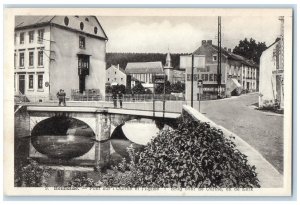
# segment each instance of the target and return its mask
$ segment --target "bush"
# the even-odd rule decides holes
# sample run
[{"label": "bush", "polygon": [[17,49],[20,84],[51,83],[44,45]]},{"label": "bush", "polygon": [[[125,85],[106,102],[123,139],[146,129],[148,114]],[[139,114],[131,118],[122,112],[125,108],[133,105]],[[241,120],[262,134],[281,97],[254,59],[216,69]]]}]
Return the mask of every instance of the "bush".
[{"label": "bush", "polygon": [[15,169],[15,186],[20,187],[20,186],[25,187],[44,187],[48,185],[47,183],[47,179],[50,175],[51,170],[42,166],[41,166],[35,161],[31,159],[29,159],[29,164],[23,167]]},{"label": "bush", "polygon": [[173,130],[164,130],[149,144],[145,147],[144,151],[138,154],[138,160],[134,167],[141,176],[136,179],[136,186],[147,187],[180,187],[184,188],[189,187],[217,187],[221,188],[242,187],[260,187],[254,167],[249,165],[246,156],[236,149],[236,145],[230,140],[224,137],[222,131],[212,127],[207,123],[203,123],[181,118],[179,121],[178,128]]}]

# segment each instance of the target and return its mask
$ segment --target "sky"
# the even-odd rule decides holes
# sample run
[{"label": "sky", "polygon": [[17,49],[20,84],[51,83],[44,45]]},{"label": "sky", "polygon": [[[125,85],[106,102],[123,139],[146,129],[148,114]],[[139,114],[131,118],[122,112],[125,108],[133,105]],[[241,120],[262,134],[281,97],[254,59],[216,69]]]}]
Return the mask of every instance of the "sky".
[{"label": "sky", "polygon": [[[149,52],[167,53],[169,49],[171,53],[190,53],[197,49],[201,44],[202,40],[213,40],[213,44],[217,45],[217,16],[178,17],[162,16],[153,17],[151,16],[97,16],[109,39],[107,43],[107,52],[140,52],[144,53]],[[245,38],[252,38],[260,42],[265,42],[267,46],[273,43],[279,34],[280,28],[280,22],[277,16],[267,16],[261,17],[257,16],[247,17],[241,17],[227,16],[222,18],[222,46],[233,49],[239,42]]]}]

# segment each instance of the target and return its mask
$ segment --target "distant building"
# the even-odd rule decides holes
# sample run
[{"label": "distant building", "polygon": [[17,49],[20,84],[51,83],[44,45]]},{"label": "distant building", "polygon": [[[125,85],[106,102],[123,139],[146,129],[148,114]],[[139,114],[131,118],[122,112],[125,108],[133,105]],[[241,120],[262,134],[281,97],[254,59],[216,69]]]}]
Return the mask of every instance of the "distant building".
[{"label": "distant building", "polygon": [[284,107],[284,21],[283,17],[278,18],[281,22],[281,33],[274,43],[267,48],[262,54],[260,58],[260,74],[259,95],[260,93],[259,100],[259,107],[270,106],[277,104],[283,109]]},{"label": "distant building", "polygon": [[89,89],[95,89],[99,90],[101,95],[105,95],[105,65],[106,42],[108,39],[98,20],[95,16],[17,16],[15,19],[15,39],[14,62],[15,94],[25,94],[31,101],[42,101],[56,98],[56,94],[60,89],[64,89],[67,95],[70,96],[72,90],[77,90],[82,93]]},{"label": "distant building", "polygon": [[148,88],[152,90],[153,88],[153,76],[157,74],[164,74],[163,67],[161,62],[128,62],[125,70],[126,74],[130,75],[131,77],[132,85],[136,83],[136,81],[137,81],[141,82],[143,86]]},{"label": "distant building", "polygon": [[[238,90],[242,89],[247,90],[250,92],[256,91],[256,82],[258,66],[253,62],[241,56],[232,53],[231,49],[223,48],[221,50],[222,55],[221,58],[221,92],[223,96],[230,96],[234,90]],[[218,47],[212,44],[212,40],[203,40],[201,45],[198,49],[193,52],[193,55],[200,56],[203,60],[202,66],[194,68],[193,84],[194,90],[193,95],[194,93],[193,99],[195,100],[199,99],[199,90],[197,84],[197,82],[200,78],[203,82],[203,94],[212,95],[216,95],[218,86],[217,79],[218,53]],[[186,98],[187,100],[191,99],[191,69],[186,70]]]},{"label": "distant building", "polygon": [[124,69],[120,68],[119,65],[115,66],[116,65],[111,65],[106,71],[106,75],[107,81],[105,81],[111,85],[117,85],[117,84],[126,86],[127,84],[127,76]]}]

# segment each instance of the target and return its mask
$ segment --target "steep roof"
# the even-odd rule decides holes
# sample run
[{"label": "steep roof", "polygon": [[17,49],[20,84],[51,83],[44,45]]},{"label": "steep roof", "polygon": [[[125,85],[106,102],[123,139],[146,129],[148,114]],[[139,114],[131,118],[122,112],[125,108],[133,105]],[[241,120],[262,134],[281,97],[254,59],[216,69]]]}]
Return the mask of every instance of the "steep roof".
[{"label": "steep roof", "polygon": [[129,74],[134,74],[138,73],[145,74],[143,73],[158,74],[163,73],[163,67],[161,62],[159,61],[155,62],[129,62],[126,67],[125,72]]},{"label": "steep roof", "polygon": [[[228,51],[223,48],[221,48],[221,50],[222,54],[226,56],[228,59],[237,60],[235,61],[240,61],[245,64],[252,67],[258,67],[258,65],[254,62],[244,57],[233,53]],[[201,54],[201,47],[203,46],[201,46],[192,53],[194,54]],[[212,44],[211,47],[210,45],[206,45],[207,48],[209,46],[215,50],[218,51],[218,46]]]},{"label": "steep roof", "polygon": [[55,16],[16,16],[15,19],[15,28],[21,28],[29,26],[36,25],[36,26],[41,25],[46,23],[50,23],[51,21]]},{"label": "steep roof", "polygon": [[118,69],[118,66],[114,65],[112,65],[108,68],[107,69],[107,70],[113,67],[114,68],[117,70],[121,71],[122,73],[126,74],[125,70],[119,67]]},{"label": "steep roof", "polygon": [[[106,40],[108,39],[107,36],[100,23],[96,16],[32,16],[28,15],[26,16],[16,16],[15,19],[15,30],[18,30],[30,28],[39,27],[47,25],[57,25],[65,28],[74,30],[95,36],[99,37]],[[67,17],[67,25],[65,20]],[[81,24],[83,24],[83,28],[81,28]]]}]

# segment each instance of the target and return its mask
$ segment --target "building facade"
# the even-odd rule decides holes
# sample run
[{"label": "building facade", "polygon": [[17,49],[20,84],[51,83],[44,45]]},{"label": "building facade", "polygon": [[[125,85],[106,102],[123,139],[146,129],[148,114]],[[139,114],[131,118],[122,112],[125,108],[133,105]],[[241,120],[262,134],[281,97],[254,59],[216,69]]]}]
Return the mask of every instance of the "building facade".
[{"label": "building facade", "polygon": [[259,92],[259,107],[265,107],[277,105],[282,109],[284,109],[284,17],[278,17],[281,23],[280,28],[280,34],[276,41],[265,50],[262,54],[260,60],[260,74],[259,79],[260,77]]},{"label": "building facade", "polygon": [[144,87],[153,90],[153,76],[157,74],[164,74],[164,72],[163,67],[161,62],[128,62],[125,70],[126,74],[130,75],[131,77],[131,81],[132,81],[131,85],[134,86],[137,81],[141,82]]},{"label": "building facade", "polygon": [[[221,50],[221,89],[220,91],[222,96],[231,96],[233,92],[239,90],[238,93],[242,89],[252,92],[257,90],[257,86],[256,83],[258,66],[253,62],[241,56],[232,53],[231,49],[223,48]],[[218,75],[217,69],[218,65],[218,47],[212,44],[212,40],[203,40],[201,46],[195,51],[193,53],[194,56],[197,56],[202,59],[203,63],[199,66],[194,66],[193,87],[193,100],[199,99],[199,89],[197,83],[198,79],[203,81],[202,91],[204,95],[216,95],[218,91],[218,81],[217,83]],[[191,80],[192,82],[191,68],[186,68],[186,96],[187,100],[191,100]]]},{"label": "building facade", "polygon": [[111,85],[122,85],[127,86],[127,76],[124,70],[117,65],[118,66],[112,65],[106,71],[106,82],[110,84]]},{"label": "building facade", "polygon": [[79,92],[83,93],[88,89],[95,89],[100,90],[101,95],[105,96],[105,62],[106,42],[108,39],[98,20],[95,16],[17,16],[15,20],[15,40],[14,61],[15,95],[19,94],[26,95],[29,100],[34,101],[46,101],[56,98],[56,93],[62,88],[69,97],[73,89]]}]

